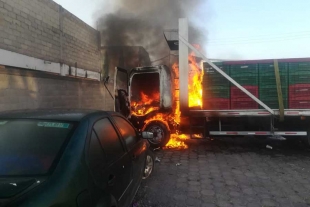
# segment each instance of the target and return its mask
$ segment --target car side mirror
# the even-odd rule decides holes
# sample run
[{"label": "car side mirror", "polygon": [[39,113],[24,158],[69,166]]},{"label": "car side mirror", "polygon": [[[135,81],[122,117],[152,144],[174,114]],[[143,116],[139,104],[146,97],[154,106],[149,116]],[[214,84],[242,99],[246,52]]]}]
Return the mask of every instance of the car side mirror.
[{"label": "car side mirror", "polygon": [[142,133],[142,138],[145,139],[153,139],[154,138],[154,134],[152,132],[144,131]]}]

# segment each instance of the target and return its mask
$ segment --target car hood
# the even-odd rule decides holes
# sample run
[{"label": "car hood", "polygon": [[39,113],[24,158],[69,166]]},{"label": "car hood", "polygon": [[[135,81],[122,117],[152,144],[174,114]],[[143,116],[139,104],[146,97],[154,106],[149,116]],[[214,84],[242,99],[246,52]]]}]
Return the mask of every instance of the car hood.
[{"label": "car hood", "polygon": [[31,178],[0,178],[0,206],[4,206],[17,198],[24,193],[33,188],[37,186],[43,182],[43,179]]}]

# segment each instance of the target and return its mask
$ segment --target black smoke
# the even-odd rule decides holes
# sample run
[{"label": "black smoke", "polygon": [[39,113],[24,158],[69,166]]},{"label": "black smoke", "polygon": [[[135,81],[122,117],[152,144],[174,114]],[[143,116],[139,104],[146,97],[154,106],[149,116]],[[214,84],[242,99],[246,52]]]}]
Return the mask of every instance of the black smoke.
[{"label": "black smoke", "polygon": [[[206,23],[206,0],[112,0],[102,4],[102,7],[99,12],[98,27],[101,32],[102,44],[104,46],[143,46],[148,52],[152,60],[160,59],[162,57],[169,55],[169,49],[163,35],[164,30],[169,29],[178,29],[178,18],[188,18],[190,26],[189,38],[192,43],[197,43],[201,45],[205,44],[207,33],[205,25]],[[169,60],[163,59],[163,63]]]}]

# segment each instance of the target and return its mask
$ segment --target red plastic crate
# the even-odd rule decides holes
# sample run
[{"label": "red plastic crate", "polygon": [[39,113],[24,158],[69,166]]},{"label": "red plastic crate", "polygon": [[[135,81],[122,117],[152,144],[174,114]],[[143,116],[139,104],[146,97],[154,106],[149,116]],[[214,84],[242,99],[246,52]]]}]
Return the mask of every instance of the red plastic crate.
[{"label": "red plastic crate", "polygon": [[291,96],[289,100],[292,101],[310,101],[310,95],[306,96]]},{"label": "red plastic crate", "polygon": [[[238,98],[249,98],[249,96],[247,95],[242,91],[238,88],[234,86],[232,87],[231,88],[231,99]],[[255,96],[258,97],[258,93],[259,89],[258,86],[242,86]]]},{"label": "red plastic crate", "polygon": [[208,98],[203,100],[203,109],[208,110],[225,110],[230,109],[230,99],[226,98]]},{"label": "red plastic crate", "polygon": [[231,109],[258,109],[259,106],[253,99],[249,98],[233,98],[235,99],[231,99]]},{"label": "red plastic crate", "polygon": [[294,84],[289,86],[289,100],[293,101],[294,100],[302,101],[305,100],[310,100],[310,84]]},{"label": "red plastic crate", "polygon": [[310,109],[310,100],[290,100],[289,103],[289,108],[292,109]]}]

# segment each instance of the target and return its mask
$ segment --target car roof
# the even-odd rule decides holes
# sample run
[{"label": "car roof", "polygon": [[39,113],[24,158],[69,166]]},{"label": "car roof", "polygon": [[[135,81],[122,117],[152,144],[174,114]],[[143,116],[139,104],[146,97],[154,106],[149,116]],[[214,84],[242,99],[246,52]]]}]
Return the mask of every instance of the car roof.
[{"label": "car roof", "polygon": [[98,114],[104,115],[108,115],[113,114],[116,112],[103,111],[99,110],[85,109],[39,109],[35,110],[22,110],[10,111],[0,112],[0,119],[45,119],[52,120],[73,121],[80,121],[85,117],[89,115],[100,115]]}]

